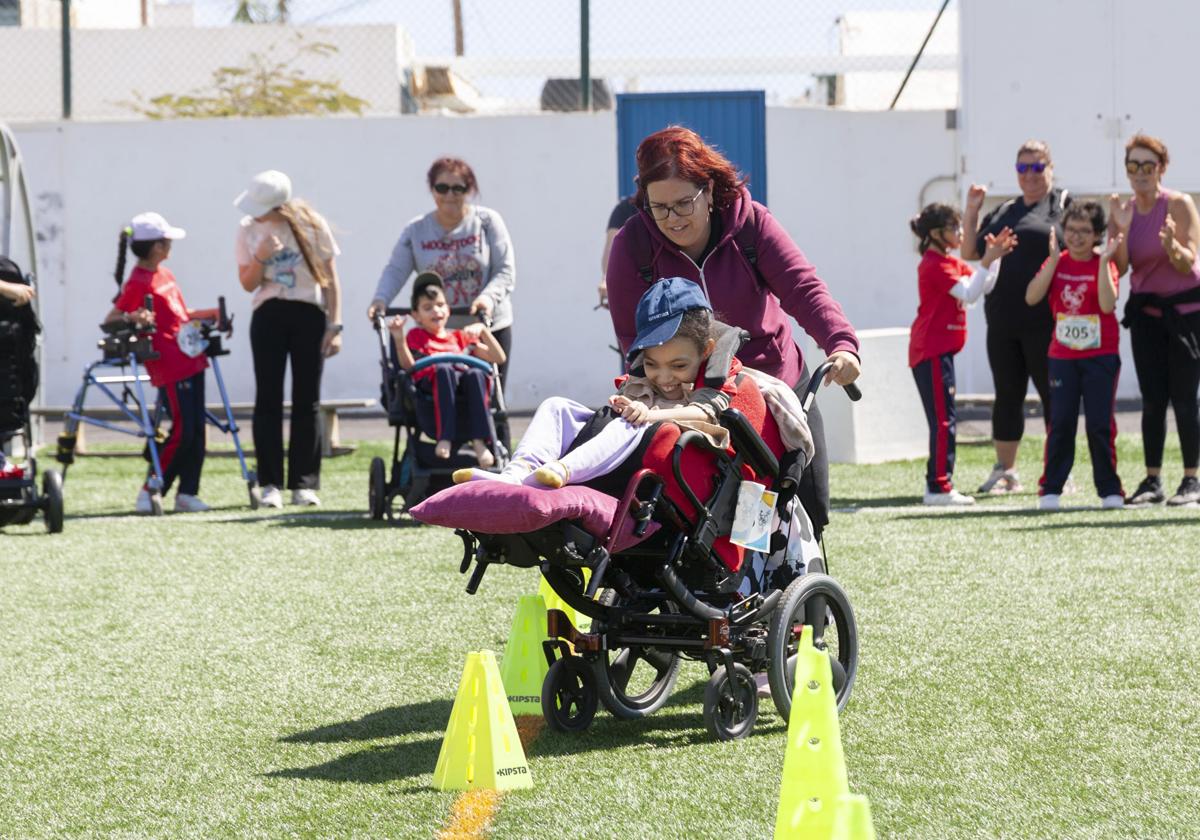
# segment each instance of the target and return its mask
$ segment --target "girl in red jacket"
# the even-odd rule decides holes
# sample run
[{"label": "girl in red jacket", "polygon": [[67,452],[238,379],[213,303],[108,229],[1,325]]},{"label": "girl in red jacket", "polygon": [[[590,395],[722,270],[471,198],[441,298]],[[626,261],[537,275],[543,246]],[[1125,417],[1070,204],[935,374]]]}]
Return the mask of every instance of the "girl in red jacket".
[{"label": "girl in red jacket", "polygon": [[1009,227],[988,238],[980,269],[975,269],[949,252],[961,247],[963,231],[960,212],[947,204],[935,203],[927,206],[909,222],[911,230],[920,239],[919,250],[923,255],[918,268],[919,306],[910,334],[909,360],[930,428],[930,449],[923,500],[926,505],[973,505],[974,499],[955,490],[952,483],[956,431],[954,355],[962,350],[966,339],[966,308],[992,289],[998,275],[1000,257],[1010,252],[1017,242]]}]

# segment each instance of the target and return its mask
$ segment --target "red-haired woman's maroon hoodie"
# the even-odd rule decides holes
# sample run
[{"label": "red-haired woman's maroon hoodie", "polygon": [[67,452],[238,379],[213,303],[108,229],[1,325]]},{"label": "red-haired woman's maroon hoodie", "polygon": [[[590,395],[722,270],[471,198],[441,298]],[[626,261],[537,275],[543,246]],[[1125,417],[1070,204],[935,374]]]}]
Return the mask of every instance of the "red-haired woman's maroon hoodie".
[{"label": "red-haired woman's maroon hoodie", "polygon": [[[843,350],[858,354],[859,344],[853,328],[815,269],[766,207],[753,201],[756,235],[757,265],[761,282],[734,239],[750,220],[751,199],[744,187],[739,197],[721,213],[722,233],[717,245],[699,266],[664,236],[644,208],[628,221],[613,241],[606,279],[609,307],[618,340],[625,351],[636,337],[635,314],[637,303],[648,286],[638,270],[643,259],[636,242],[648,240],[653,278],[685,277],[702,285],[719,320],[747,331],[751,336],[737,356],[746,366],[765,372],[794,386],[799,382],[802,365],[801,353],[791,334],[789,313],[827,354]],[[633,225],[643,225],[645,233],[630,232]]]}]

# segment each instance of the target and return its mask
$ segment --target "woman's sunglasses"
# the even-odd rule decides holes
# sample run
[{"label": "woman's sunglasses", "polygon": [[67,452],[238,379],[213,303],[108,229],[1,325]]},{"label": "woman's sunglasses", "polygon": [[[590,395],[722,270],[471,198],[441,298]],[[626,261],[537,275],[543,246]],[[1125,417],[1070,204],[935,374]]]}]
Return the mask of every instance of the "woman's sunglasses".
[{"label": "woman's sunglasses", "polygon": [[1045,170],[1048,164],[1044,162],[1024,163],[1019,162],[1015,164],[1016,171],[1020,174],[1025,174],[1029,172],[1040,174]]},{"label": "woman's sunglasses", "polygon": [[1148,175],[1154,173],[1160,164],[1156,161],[1141,161],[1127,160],[1125,163],[1126,172],[1130,175],[1134,175],[1140,173]]},{"label": "woman's sunglasses", "polygon": [[444,195],[452,191],[457,195],[464,195],[469,189],[466,185],[458,184],[436,183],[432,188],[439,194]]}]

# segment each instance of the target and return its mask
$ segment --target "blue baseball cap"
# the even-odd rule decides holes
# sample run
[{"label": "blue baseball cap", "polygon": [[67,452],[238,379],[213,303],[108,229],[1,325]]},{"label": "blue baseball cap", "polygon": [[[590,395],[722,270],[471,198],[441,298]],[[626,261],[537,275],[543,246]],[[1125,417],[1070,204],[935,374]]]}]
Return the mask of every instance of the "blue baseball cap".
[{"label": "blue baseball cap", "polygon": [[687,278],[675,277],[656,282],[643,295],[639,301],[636,312],[637,335],[626,355],[627,362],[631,364],[636,354],[649,347],[661,346],[672,339],[676,334],[686,311],[703,308],[711,311],[711,307],[699,285]]}]

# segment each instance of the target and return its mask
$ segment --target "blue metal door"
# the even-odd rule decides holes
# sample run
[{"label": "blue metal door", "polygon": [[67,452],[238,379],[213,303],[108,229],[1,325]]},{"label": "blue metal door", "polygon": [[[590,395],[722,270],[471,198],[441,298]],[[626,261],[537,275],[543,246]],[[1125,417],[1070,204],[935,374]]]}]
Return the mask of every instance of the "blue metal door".
[{"label": "blue metal door", "polygon": [[767,172],[765,126],[765,91],[717,91],[706,92],[618,94],[617,99],[618,153],[619,157],[617,196],[627,195],[634,190],[634,178],[637,174],[635,157],[637,146],[647,135],[671,125],[683,125],[697,132],[708,143],[716,147],[750,178],[748,186],[755,200],[767,204]]}]

